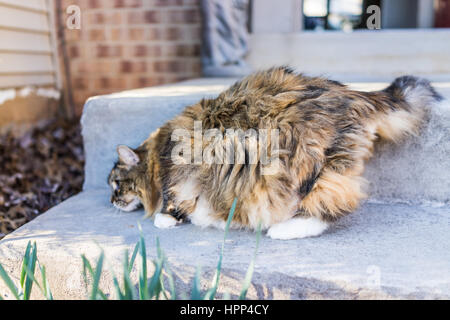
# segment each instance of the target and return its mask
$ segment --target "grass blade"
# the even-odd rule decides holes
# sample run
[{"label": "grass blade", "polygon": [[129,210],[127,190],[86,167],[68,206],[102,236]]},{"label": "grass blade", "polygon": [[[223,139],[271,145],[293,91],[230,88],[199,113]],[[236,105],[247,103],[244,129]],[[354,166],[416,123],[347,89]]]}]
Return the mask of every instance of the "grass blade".
[{"label": "grass blade", "polygon": [[82,254],[83,266],[83,273],[86,274],[86,269],[88,270],[90,275],[93,276],[93,273],[94,275],[93,269],[88,259],[83,255]]},{"label": "grass blade", "polygon": [[153,275],[151,278],[149,286],[149,291],[148,296],[151,298],[155,297],[158,301],[162,288],[161,287],[161,279],[163,267],[163,262],[161,261],[158,261],[154,262],[155,266],[155,270]]},{"label": "grass blade", "polygon": [[[40,265],[39,261],[35,258],[35,263],[36,261],[40,270],[43,284],[41,285],[37,280],[34,275],[35,271],[35,267],[33,270],[31,266],[24,264],[23,266],[23,270],[25,270],[25,274],[24,278],[27,281],[31,281],[36,284],[39,289],[44,297],[48,300],[53,300],[53,296],[50,290],[48,282],[46,275],[46,272],[45,267]],[[34,260],[32,255],[31,255],[28,260],[30,263]],[[25,293],[23,299],[25,300],[29,300],[30,296],[26,297]],[[33,251],[37,252],[36,248],[34,247]],[[29,293],[31,294],[31,289],[29,289]],[[26,286],[26,281],[25,283]]]},{"label": "grass blade", "polygon": [[[119,282],[116,276],[113,273],[113,282],[116,293],[116,295],[118,300],[125,300],[125,294],[123,293],[122,292]],[[125,250],[124,257],[124,273],[129,273],[128,262],[128,250]]]},{"label": "grass blade", "polygon": [[118,300],[125,300],[125,297],[121,290],[118,280],[116,276],[113,277],[114,288],[115,286],[116,295]]},{"label": "grass blade", "polygon": [[8,275],[1,264],[0,265],[0,278],[2,278],[4,282],[14,296],[17,300],[21,300],[19,292],[17,288],[14,284],[14,283]]},{"label": "grass blade", "polygon": [[20,280],[20,285],[23,291],[25,281],[26,273],[26,267],[24,266],[28,265],[29,256],[30,256],[31,245],[31,241],[30,240],[27,244],[26,250],[23,258],[22,265]]},{"label": "grass blade", "polygon": [[141,259],[141,269],[139,279],[139,298],[142,300],[148,300],[148,296],[147,275],[147,262],[146,247],[144,239],[142,232],[142,230],[139,225],[140,233],[139,246]]},{"label": "grass blade", "polygon": [[124,299],[127,300],[134,300],[134,287],[128,274],[124,274],[124,280],[123,278],[124,284]]},{"label": "grass blade", "polygon": [[[130,274],[134,265],[135,260],[139,249],[139,243],[140,242],[136,243],[132,256],[128,265],[128,271]],[[127,260],[128,258],[128,252],[126,258]]]},{"label": "grass blade", "polygon": [[102,251],[98,260],[95,271],[94,270],[85,255],[82,255],[83,267],[83,275],[86,285],[89,283],[87,275],[86,270],[88,271],[93,280],[93,282],[90,297],[88,297],[92,300],[96,300],[99,295],[101,297],[103,293],[98,289],[100,279],[102,272],[103,267],[104,255],[103,251]]},{"label": "grass blade", "polygon": [[218,263],[216,270],[216,272],[212,282],[212,288],[208,290],[207,294],[205,296],[205,300],[212,300],[215,298],[217,291],[218,288],[221,271],[223,257],[225,244],[227,235],[234,215],[237,203],[237,198],[235,198],[229,213],[224,233],[224,238],[222,244],[221,250]]},{"label": "grass blade", "polygon": [[45,266],[41,266],[38,261],[39,268],[41,272],[42,282],[43,286],[42,290],[44,295],[47,300],[53,300],[53,296],[51,291],[49,285],[46,275],[46,271]]},{"label": "grass blade", "polygon": [[113,281],[116,293],[116,295],[118,300],[125,300],[125,297],[121,290],[120,286],[116,277],[114,277]]},{"label": "grass blade", "polygon": [[163,280],[162,277],[163,274],[164,258],[160,245],[159,238],[156,239],[157,258],[155,262],[154,261],[155,269],[154,273],[150,281],[149,288],[149,297],[151,298],[155,297],[158,300],[160,296],[162,290],[162,286],[161,284]]},{"label": "grass blade", "polygon": [[170,289],[171,298],[172,300],[176,300],[176,293],[175,284],[172,272],[171,270],[168,270],[168,278]]},{"label": "grass blade", "polygon": [[201,289],[200,290],[201,285],[200,281],[201,277],[201,268],[199,267],[197,267],[196,272],[193,283],[193,287],[191,293],[191,300],[203,300]]},{"label": "grass blade", "polygon": [[82,258],[83,266],[83,276],[86,286],[87,286],[89,281],[88,280],[86,270],[87,270],[92,278],[94,273],[92,267],[89,261],[84,254],[80,257]]},{"label": "grass blade", "polygon": [[43,293],[42,288],[38,282],[34,275],[34,271],[32,271],[31,267],[26,265],[25,264],[24,268],[26,272],[25,271],[26,279],[31,281],[37,285],[41,291]]},{"label": "grass blade", "polygon": [[170,269],[171,268],[166,268],[167,277],[169,284],[170,299],[169,298],[166,293],[166,289],[164,285],[164,280],[165,279],[161,278],[161,285],[162,291],[166,300],[171,300],[176,300],[176,294],[175,285],[172,272]]},{"label": "grass blade", "polygon": [[97,295],[97,300],[108,300],[108,297],[100,290],[98,290]]},{"label": "grass blade", "polygon": [[[132,264],[130,268],[130,265],[128,259],[128,251],[126,251],[125,254],[124,264],[123,281],[124,288],[123,299],[126,300],[133,300],[134,298],[134,288],[131,281],[130,277],[130,273],[132,269]],[[135,248],[136,253],[136,248],[139,248],[139,242],[138,242]],[[134,265],[134,261],[133,259],[133,263]]]},{"label": "grass blade", "polygon": [[34,277],[35,270],[37,257],[37,249],[36,242],[34,242],[30,253],[28,259],[27,263],[23,265],[26,269],[25,287],[24,288],[23,292],[24,296],[24,300],[29,300],[31,295],[33,284],[33,283],[37,283],[36,279]]},{"label": "grass blade", "polygon": [[101,296],[101,292],[99,290],[99,283],[102,272],[104,256],[104,253],[102,252],[99,257],[95,271],[93,275],[93,282],[91,294],[90,299],[95,301],[100,293]]},{"label": "grass blade", "polygon": [[259,246],[262,230],[262,226],[260,221],[257,231],[256,245],[253,257],[247,270],[247,272],[244,280],[243,285],[239,298],[239,300],[244,300],[246,296],[251,283],[251,280],[253,276],[254,268],[257,254]]}]

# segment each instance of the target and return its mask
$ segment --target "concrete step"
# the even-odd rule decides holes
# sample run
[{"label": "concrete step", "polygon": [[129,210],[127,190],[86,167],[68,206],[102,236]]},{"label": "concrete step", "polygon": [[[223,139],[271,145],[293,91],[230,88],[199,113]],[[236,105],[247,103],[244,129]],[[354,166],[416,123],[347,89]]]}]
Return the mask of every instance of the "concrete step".
[{"label": "concrete step", "polygon": [[[322,236],[291,241],[279,241],[262,237],[256,262],[255,277],[248,298],[277,299],[327,298],[450,298],[450,254],[449,231],[450,220],[448,207],[411,206],[404,204],[390,204],[366,203],[355,213],[341,220]],[[47,268],[51,288],[57,298],[72,299],[84,298],[86,294],[81,275],[81,254],[86,254],[93,262],[98,256],[102,247],[105,251],[108,273],[104,276],[102,287],[107,293],[113,293],[111,273],[121,274],[123,253],[125,249],[132,251],[139,235],[137,224],[141,223],[148,248],[149,257],[155,257],[155,240],[159,238],[177,280],[176,287],[185,293],[192,283],[192,277],[197,266],[202,266],[207,284],[212,278],[212,271],[216,266],[224,232],[213,229],[199,230],[196,226],[188,224],[169,230],[156,229],[149,220],[143,220],[143,211],[124,213],[112,208],[108,201],[109,189],[86,190],[49,211],[5,238],[0,245],[1,262],[17,279],[20,275],[20,262],[28,240],[37,241],[39,261]],[[223,263],[224,271],[220,292],[231,292],[236,294],[244,277],[255,246],[255,234],[249,232],[232,230],[227,240]],[[6,293],[5,288],[0,284],[0,293]]]},{"label": "concrete step", "polygon": [[[269,299],[336,298],[450,298],[450,160],[450,104],[446,101],[432,109],[429,123],[419,138],[409,140],[401,146],[384,145],[377,147],[377,155],[368,165],[366,175],[371,183],[371,198],[355,213],[341,220],[321,237],[282,242],[263,237],[256,263],[256,272],[249,297]],[[18,280],[21,259],[28,241],[37,241],[39,259],[47,268],[50,284],[57,299],[80,299],[86,296],[81,273],[81,253],[94,260],[104,248],[107,259],[107,272],[102,280],[102,288],[108,293],[112,293],[111,272],[121,275],[123,250],[132,250],[138,238],[137,222],[142,225],[148,247],[149,258],[154,256],[155,238],[159,237],[175,274],[177,286],[182,293],[189,290],[196,266],[201,265],[207,276],[205,283],[209,283],[218,258],[223,232],[215,229],[200,230],[197,226],[186,224],[172,230],[160,230],[155,228],[150,220],[142,220],[143,211],[129,213],[119,212],[110,205],[106,179],[116,157],[115,149],[117,144],[126,144],[135,147],[151,132],[186,106],[205,96],[214,96],[231,83],[232,79],[203,79],[162,87],[130,91],[91,99],[87,102],[82,120],[87,160],[85,185],[82,193],[68,200],[12,233],[0,242],[0,261]],[[243,231],[231,231],[227,242],[224,260],[224,274],[219,292],[238,293],[255,244],[255,234]],[[354,87],[360,89],[377,89],[387,85],[383,83],[354,83]],[[450,98],[450,84],[437,82],[436,87],[443,94]],[[6,295],[7,289],[0,282],[0,294]]]}]

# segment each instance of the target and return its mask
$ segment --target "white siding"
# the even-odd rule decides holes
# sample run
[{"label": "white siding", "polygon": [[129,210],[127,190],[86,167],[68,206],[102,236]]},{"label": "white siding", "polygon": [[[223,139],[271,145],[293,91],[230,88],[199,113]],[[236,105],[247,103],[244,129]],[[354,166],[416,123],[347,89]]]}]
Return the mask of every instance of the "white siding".
[{"label": "white siding", "polygon": [[52,85],[59,88],[58,74],[55,38],[55,32],[52,20],[53,16],[53,0],[28,0],[24,1],[10,0],[0,0],[0,89],[7,88],[13,88],[36,85]]},{"label": "white siding", "polygon": [[46,2],[45,0],[20,0],[22,1],[16,0],[2,0],[1,2],[5,5],[9,5],[12,7],[24,8],[25,9],[40,11],[47,11],[47,7]]}]

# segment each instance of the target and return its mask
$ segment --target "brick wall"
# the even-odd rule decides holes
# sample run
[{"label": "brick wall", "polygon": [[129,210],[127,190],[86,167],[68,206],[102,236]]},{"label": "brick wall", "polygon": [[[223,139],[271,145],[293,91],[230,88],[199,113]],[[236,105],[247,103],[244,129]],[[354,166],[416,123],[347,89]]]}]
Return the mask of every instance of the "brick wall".
[{"label": "brick wall", "polygon": [[[201,44],[201,21],[199,0],[62,0],[62,10],[73,4],[81,8],[81,30],[64,29],[70,62],[71,80],[77,112],[81,114],[82,106],[87,98],[94,95],[105,94],[122,90],[164,84],[201,76],[200,52]],[[67,14],[62,11],[63,18],[66,22]]]}]

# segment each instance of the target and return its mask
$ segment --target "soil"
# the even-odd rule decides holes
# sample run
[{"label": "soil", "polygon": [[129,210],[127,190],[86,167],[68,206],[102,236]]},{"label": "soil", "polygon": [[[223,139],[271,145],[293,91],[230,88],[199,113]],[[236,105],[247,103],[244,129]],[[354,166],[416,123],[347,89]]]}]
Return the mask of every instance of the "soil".
[{"label": "soil", "polygon": [[20,137],[16,137],[10,132],[0,135],[0,239],[47,210],[81,191],[84,178],[84,156],[79,119],[70,121],[58,119],[37,127]]}]

